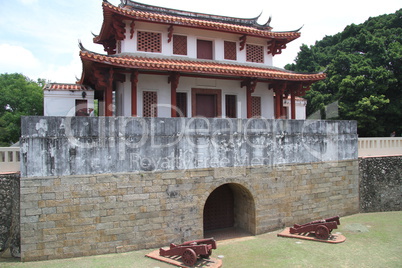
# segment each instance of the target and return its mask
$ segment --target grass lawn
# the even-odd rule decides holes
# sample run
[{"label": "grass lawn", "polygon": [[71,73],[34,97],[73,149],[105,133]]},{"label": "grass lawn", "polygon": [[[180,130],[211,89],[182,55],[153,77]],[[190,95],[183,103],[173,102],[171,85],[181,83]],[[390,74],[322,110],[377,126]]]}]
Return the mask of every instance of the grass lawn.
[{"label": "grass lawn", "polygon": [[[396,267],[402,267],[402,211],[390,212],[359,214],[340,218],[341,225],[332,232],[341,232],[346,238],[345,242],[338,244],[331,244],[288,238],[277,237],[276,235],[279,231],[251,237],[218,242],[218,249],[213,251],[213,257],[223,255],[223,267],[235,268],[266,267]],[[0,259],[0,267],[36,267],[41,268],[52,267],[111,267],[162,268],[175,267],[143,256],[153,250],[141,250],[133,252],[70,259],[23,263],[12,259]]]}]

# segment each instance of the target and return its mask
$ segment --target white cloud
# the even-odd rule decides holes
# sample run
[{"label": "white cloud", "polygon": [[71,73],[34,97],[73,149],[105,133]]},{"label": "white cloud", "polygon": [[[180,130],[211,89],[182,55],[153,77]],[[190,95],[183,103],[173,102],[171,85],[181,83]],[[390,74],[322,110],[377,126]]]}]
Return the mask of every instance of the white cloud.
[{"label": "white cloud", "polygon": [[14,72],[23,73],[31,73],[35,71],[35,69],[39,68],[41,64],[39,60],[33,55],[31,51],[21,46],[16,46],[8,44],[0,44],[0,73],[6,72],[10,73]]},{"label": "white cloud", "polygon": [[43,78],[51,82],[66,83],[74,83],[78,80],[76,78],[80,79],[82,72],[82,64],[78,53],[74,53],[71,57],[72,61],[67,64],[61,65],[56,62],[52,63],[48,65],[38,74],[38,78]]}]

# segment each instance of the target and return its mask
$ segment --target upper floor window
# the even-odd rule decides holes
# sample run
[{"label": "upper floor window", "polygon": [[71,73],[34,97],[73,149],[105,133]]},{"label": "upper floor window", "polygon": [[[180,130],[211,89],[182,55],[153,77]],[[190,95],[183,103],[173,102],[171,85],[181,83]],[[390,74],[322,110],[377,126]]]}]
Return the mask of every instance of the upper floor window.
[{"label": "upper floor window", "polygon": [[261,117],[261,97],[259,96],[252,96],[251,101],[252,117]]},{"label": "upper floor window", "polygon": [[231,60],[235,60],[237,59],[236,50],[236,42],[226,41],[224,41],[224,59]]},{"label": "upper floor window", "polygon": [[202,59],[213,59],[213,43],[212,41],[204,40],[199,40],[198,38],[197,43],[197,58]]},{"label": "upper floor window", "polygon": [[173,54],[180,55],[187,55],[187,36],[175,35],[173,35]]},{"label": "upper floor window", "polygon": [[159,54],[162,50],[161,43],[161,33],[149,32],[138,31],[137,38],[137,49],[138,51],[151,52],[159,52]]},{"label": "upper floor window", "polygon": [[263,46],[256,45],[246,44],[246,61],[250,62],[263,63],[264,61]]}]

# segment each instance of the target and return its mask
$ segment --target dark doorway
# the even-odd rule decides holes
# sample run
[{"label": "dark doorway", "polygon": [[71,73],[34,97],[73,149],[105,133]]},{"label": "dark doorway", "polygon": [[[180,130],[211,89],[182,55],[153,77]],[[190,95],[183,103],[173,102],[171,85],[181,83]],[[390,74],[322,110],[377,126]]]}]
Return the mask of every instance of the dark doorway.
[{"label": "dark doorway", "polygon": [[205,204],[204,209],[203,222],[204,220],[204,231],[208,231],[216,229],[228,228],[234,226],[234,196],[232,190],[228,184],[224,184],[213,191],[208,198]]},{"label": "dark doorway", "polygon": [[192,89],[192,117],[202,116],[203,117],[212,118],[217,117],[221,117],[222,114],[221,109],[221,90],[217,89],[200,89]]},{"label": "dark doorway", "polygon": [[196,110],[196,115],[198,116],[202,116],[212,118],[217,116],[216,109],[216,95],[214,94],[197,94],[196,97],[196,101],[197,105]]}]

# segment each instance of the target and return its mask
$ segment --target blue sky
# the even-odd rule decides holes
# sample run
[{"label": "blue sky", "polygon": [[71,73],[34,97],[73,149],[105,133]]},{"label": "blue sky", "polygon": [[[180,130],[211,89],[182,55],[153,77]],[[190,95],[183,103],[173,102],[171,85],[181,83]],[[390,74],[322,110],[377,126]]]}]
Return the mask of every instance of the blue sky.
[{"label": "blue sky", "polygon": [[[74,83],[81,75],[82,68],[79,56],[78,41],[80,39],[86,48],[95,52],[104,53],[101,45],[93,44],[92,40],[93,36],[91,32],[98,34],[103,20],[101,4],[103,0],[0,0],[0,73],[22,73],[32,79],[44,78],[53,82],[66,83]],[[311,45],[327,35],[333,35],[341,31],[351,23],[360,24],[370,17],[374,17],[379,15],[393,13],[402,7],[402,0],[384,0],[380,2],[363,0],[343,0],[333,1],[311,0],[249,0],[245,1],[233,0],[207,0],[199,1],[177,0],[138,0],[142,3],[204,13],[248,18],[257,16],[262,12],[259,23],[264,23],[272,16],[271,25],[274,31],[287,31],[297,29],[304,25],[301,31],[301,37],[289,44],[282,54],[274,56],[274,66],[281,67],[294,61],[301,44]],[[109,0],[113,5],[118,5],[121,0]]]}]

